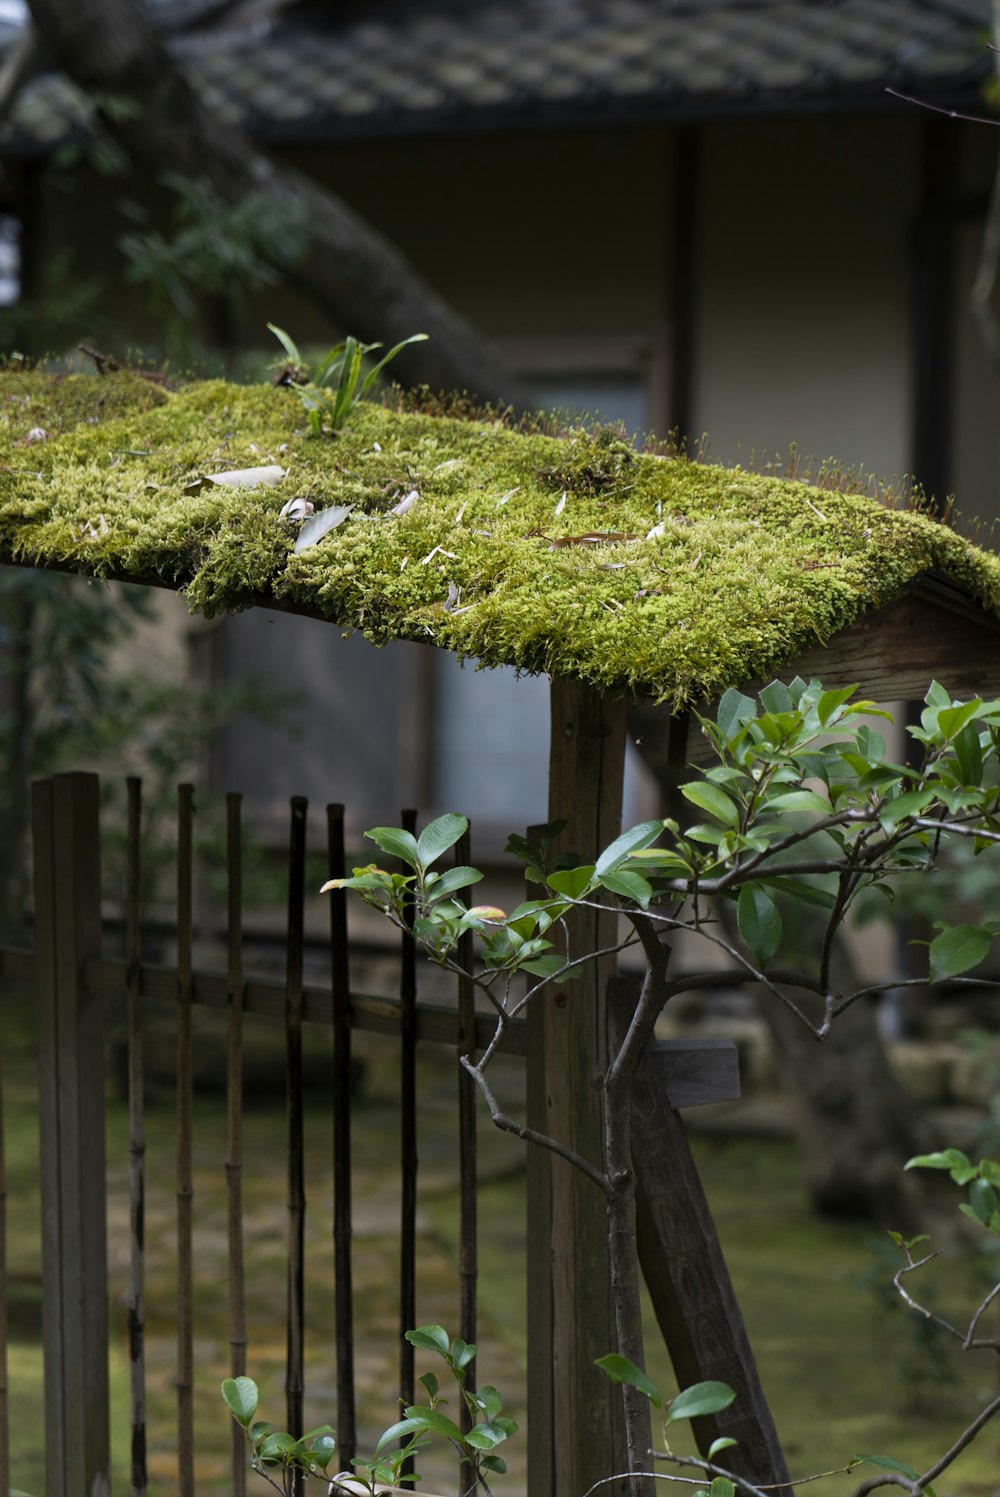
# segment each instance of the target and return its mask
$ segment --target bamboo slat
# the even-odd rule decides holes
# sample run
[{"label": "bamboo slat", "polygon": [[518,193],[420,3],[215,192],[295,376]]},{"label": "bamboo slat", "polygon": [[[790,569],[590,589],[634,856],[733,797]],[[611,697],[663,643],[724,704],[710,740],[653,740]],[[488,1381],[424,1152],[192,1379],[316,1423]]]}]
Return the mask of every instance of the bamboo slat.
[{"label": "bamboo slat", "polygon": [[[405,1339],[405,1331],[416,1327],[416,1225],[418,1156],[417,1151],[416,1076],[416,950],[412,936],[404,931],[401,942],[401,970],[399,1024],[400,1054],[401,1205],[400,1234],[400,1322],[399,1398],[403,1407],[413,1403],[415,1395],[414,1347]],[[412,833],[416,832],[416,810],[403,810],[402,827]],[[402,1474],[412,1475],[414,1468],[412,1458],[402,1466]]]},{"label": "bamboo slat", "polygon": [[[244,986],[242,958],[242,856],[241,795],[229,792],[226,798],[227,830],[227,973],[228,995],[227,1054],[227,1149],[226,1160],[230,1375],[235,1378],[245,1374],[247,1343],[242,1184],[243,1180],[243,1032]],[[242,1429],[232,1422],[232,1497],[245,1497],[247,1482],[246,1446]]]},{"label": "bamboo slat", "polygon": [[[357,1447],[354,1360],[352,1221],[351,1099],[352,1083],[352,1007],[349,978],[346,890],[330,894],[331,974],[333,1013],[333,1125],[335,1318],[338,1458],[343,1469],[349,1469]],[[327,807],[329,878],[345,877],[344,805],[336,804]]]},{"label": "bamboo slat", "polygon": [[[475,1026],[475,990],[471,975],[458,977],[459,1035],[457,1049],[458,1059],[459,1229],[459,1281],[460,1285],[459,1336],[468,1344],[475,1344],[477,1336],[477,1283],[478,1271],[476,1091],[475,1082],[461,1063],[462,1056],[473,1057],[476,1045]],[[465,973],[471,974],[474,960],[473,932],[468,931],[460,939],[456,956]],[[460,867],[471,863],[471,840],[468,829],[456,846],[456,861]],[[466,1387],[470,1392],[476,1388],[476,1365],[474,1359],[466,1368]],[[469,1430],[473,1421],[464,1401],[460,1410],[462,1430]]]},{"label": "bamboo slat", "polygon": [[[304,1141],[302,1062],[304,904],[307,800],[294,796],[290,805],[285,1031],[286,1035],[288,1214],[286,1405],[288,1431],[298,1437],[303,1431],[304,1366],[304,1254],[305,1232]],[[297,1481],[294,1489],[301,1492],[301,1479]]]},{"label": "bamboo slat", "polygon": [[145,1274],[145,1166],[144,1055],[141,973],[141,834],[142,790],[140,778],[132,776],[127,779],[127,850],[125,904],[125,941],[129,1143],[129,1206],[130,1240],[128,1310],[128,1330],[130,1381],[130,1489],[133,1497],[144,1497],[148,1485],[146,1419],[145,1318],[144,1294]]},{"label": "bamboo slat", "polygon": [[181,1497],[194,1497],[193,1262],[193,1184],[192,1167],[193,1099],[192,1004],[193,882],[193,832],[194,798],[193,786],[184,783],[178,790],[177,896],[177,1062],[176,1093],[177,1135],[176,1176],[177,1212],[177,1378],[178,1480]]}]

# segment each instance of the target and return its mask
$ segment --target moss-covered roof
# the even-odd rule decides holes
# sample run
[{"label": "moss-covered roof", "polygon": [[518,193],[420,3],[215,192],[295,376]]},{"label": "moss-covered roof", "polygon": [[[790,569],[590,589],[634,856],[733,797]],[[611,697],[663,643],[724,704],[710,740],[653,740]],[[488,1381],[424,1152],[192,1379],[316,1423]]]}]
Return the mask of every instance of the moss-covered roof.
[{"label": "moss-covered roof", "polygon": [[[51,380],[35,373],[0,374],[0,554],[21,562],[177,587],[206,616],[270,601],[326,618],[377,643],[400,638],[432,643],[485,663],[576,677],[603,689],[655,696],[678,704],[716,696],[728,684],[775,675],[802,650],[832,637],[932,567],[1000,618],[1000,560],[918,513],[893,511],[867,498],[752,473],[639,454],[607,431],[561,436],[513,430],[492,419],[447,419],[364,404],[336,438],[308,438],[299,402],[289,389],[205,382],[172,394],[126,374]],[[278,512],[296,496],[316,506],[353,505],[347,519],[310,548],[293,551],[297,528]],[[198,477],[271,464],[288,470],[274,487],[224,488]]]}]

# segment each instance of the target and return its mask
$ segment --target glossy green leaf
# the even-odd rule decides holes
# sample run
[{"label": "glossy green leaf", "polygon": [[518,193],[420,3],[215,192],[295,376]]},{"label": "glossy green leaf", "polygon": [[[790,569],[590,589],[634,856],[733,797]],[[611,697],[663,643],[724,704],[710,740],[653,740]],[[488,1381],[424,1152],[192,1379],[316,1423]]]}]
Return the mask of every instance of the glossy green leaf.
[{"label": "glossy green leaf", "polygon": [[[911,1466],[892,1458],[858,1452],[852,1458],[852,1463],[866,1463],[880,1469],[896,1472],[905,1476],[912,1481],[918,1481],[920,1473]],[[936,1497],[934,1489],[928,1484],[922,1489],[928,1497]]]},{"label": "glossy green leaf", "polygon": [[634,1387],[645,1395],[655,1407],[662,1408],[662,1400],[657,1386],[645,1372],[623,1355],[616,1353],[611,1353],[596,1359],[595,1365],[603,1370],[612,1382],[620,1384],[624,1383]]},{"label": "glossy green leaf", "polygon": [[257,1409],[259,1398],[259,1390],[254,1380],[246,1376],[234,1378],[226,1378],[221,1385],[223,1399],[236,1421],[245,1428],[249,1425]]},{"label": "glossy green leaf", "polygon": [[637,904],[643,909],[647,908],[653,893],[652,885],[639,873],[628,869],[619,869],[603,876],[600,880],[600,885],[611,892]]},{"label": "glossy green leaf", "polygon": [[721,788],[709,781],[696,781],[685,784],[680,787],[682,793],[688,801],[732,829],[738,828],[740,818],[739,809],[733,800]]},{"label": "glossy green leaf", "polygon": [[775,680],[761,690],[759,697],[761,703],[768,713],[789,713],[794,711],[794,702],[787,686],[782,682]]},{"label": "glossy green leaf", "polygon": [[990,1183],[980,1178],[972,1181],[969,1186],[969,1205],[972,1216],[983,1225],[989,1225],[997,1208],[997,1197],[996,1192]]},{"label": "glossy green leaf", "polygon": [[439,1324],[428,1324],[405,1332],[405,1339],[417,1348],[432,1350],[447,1358],[450,1352],[450,1342],[448,1334]]},{"label": "glossy green leaf", "polygon": [[596,875],[602,876],[619,868],[633,851],[649,847],[663,833],[664,825],[662,818],[641,823],[621,833],[598,857],[594,870]]},{"label": "glossy green leaf", "polygon": [[578,867],[559,870],[549,875],[547,882],[557,893],[563,894],[572,900],[580,899],[589,888],[594,874],[594,865],[583,865]]},{"label": "glossy green leaf", "polygon": [[745,884],[740,891],[737,906],[737,920],[741,936],[753,953],[762,969],[766,967],[778,948],[782,934],[781,916],[769,893],[758,884]]},{"label": "glossy green leaf", "polygon": [[416,845],[417,857],[422,867],[426,868],[455,844],[468,829],[468,821],[466,817],[453,813],[448,813],[432,821],[421,833]]},{"label": "glossy green leaf", "polygon": [[737,1442],[733,1437],[723,1436],[714,1440],[711,1444],[707,1453],[707,1457],[710,1461],[719,1453],[724,1450],[735,1446]]},{"label": "glossy green leaf", "polygon": [[735,1391],[726,1383],[711,1380],[698,1383],[680,1392],[670,1403],[667,1410],[667,1422],[703,1417],[720,1411],[728,1407],[736,1397]]},{"label": "glossy green leaf", "polygon": [[938,982],[963,973],[979,964],[990,952],[992,945],[992,934],[986,927],[964,924],[947,928],[929,944],[929,976],[931,982]]},{"label": "glossy green leaf", "polygon": [[729,743],[743,726],[756,715],[756,706],[753,699],[731,687],[724,692],[719,702],[716,718],[718,728],[724,742]]},{"label": "glossy green leaf", "polygon": [[416,869],[419,861],[417,842],[411,833],[400,828],[376,827],[365,832],[366,838],[373,842],[383,851],[398,858],[412,868]]}]

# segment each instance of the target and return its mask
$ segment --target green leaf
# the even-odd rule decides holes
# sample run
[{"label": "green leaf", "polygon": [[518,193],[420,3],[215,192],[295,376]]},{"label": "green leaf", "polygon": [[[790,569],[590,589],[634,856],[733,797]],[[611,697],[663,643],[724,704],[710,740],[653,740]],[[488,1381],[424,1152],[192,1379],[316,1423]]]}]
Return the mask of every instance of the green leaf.
[{"label": "green leaf", "polygon": [[775,680],[760,691],[759,698],[761,703],[768,713],[789,713],[794,711],[794,704],[789,690],[782,682]]},{"label": "green leaf", "polygon": [[946,738],[953,739],[978,715],[983,705],[982,699],[975,698],[969,702],[941,709],[938,714],[938,726]]},{"label": "green leaf", "polygon": [[[947,707],[951,706],[951,696],[936,680],[931,683],[924,700],[927,705],[936,708]],[[857,1459],[865,1459],[863,1456]]]},{"label": "green leaf", "polygon": [[431,1350],[435,1351],[447,1359],[450,1353],[450,1340],[447,1332],[440,1325],[429,1324],[405,1332],[405,1339],[416,1348]]},{"label": "green leaf", "polygon": [[802,812],[807,812],[829,817],[832,809],[828,801],[816,793],[808,790],[793,790],[788,792],[776,794],[767,798],[765,805],[767,811],[779,814]]},{"label": "green leaf", "polygon": [[432,1401],[437,1397],[439,1390],[439,1381],[433,1372],[426,1372],[420,1376],[418,1380],[423,1387]]},{"label": "green leaf", "polygon": [[756,958],[761,968],[765,968],[780,944],[782,933],[781,917],[776,906],[768,893],[758,884],[746,884],[740,890],[737,907],[737,917],[740,934]]},{"label": "green leaf", "polygon": [[448,1439],[461,1443],[463,1437],[459,1426],[438,1410],[412,1405],[405,1409],[406,1421],[416,1420],[423,1429],[434,1431]]},{"label": "green leaf", "polygon": [[482,1457],[480,1464],[482,1468],[498,1474],[505,1474],[507,1470],[506,1463],[502,1458],[496,1455],[491,1454]]},{"label": "green leaf", "polygon": [[476,1344],[466,1344],[463,1339],[456,1338],[452,1343],[450,1353],[450,1359],[454,1367],[458,1370],[463,1370],[474,1359],[477,1349]]},{"label": "green leaf", "polygon": [[712,1460],[715,1455],[728,1448],[734,1447],[738,1442],[731,1437],[722,1436],[716,1439],[712,1442],[707,1453],[707,1459]]},{"label": "green leaf", "polygon": [[955,738],[954,746],[963,785],[967,787],[981,787],[983,778],[983,757],[978,732],[973,724],[968,724]]},{"label": "green leaf", "polygon": [[380,1436],[375,1449],[375,1456],[378,1457],[385,1447],[397,1440],[413,1434],[426,1432],[429,1427],[424,1417],[421,1415],[412,1417],[409,1416],[389,1426]]},{"label": "green leaf", "polygon": [[304,1437],[304,1442],[311,1439],[311,1443],[308,1447],[306,1453],[307,1459],[322,1470],[325,1471],[336,1451],[336,1437],[331,1433]]},{"label": "green leaf", "polygon": [[946,1150],[913,1157],[904,1164],[904,1170],[920,1167],[945,1170],[966,1169],[971,1169],[971,1162],[962,1151],[952,1148]]},{"label": "green leaf", "polygon": [[[561,955],[554,953],[544,953],[518,964],[520,969],[538,977],[550,980],[556,978],[566,965],[566,959]],[[577,976],[575,969],[568,976]]]},{"label": "green leaf", "polygon": [[598,857],[594,870],[596,875],[602,876],[619,868],[632,851],[649,847],[662,833],[664,829],[663,819],[659,819],[638,824],[622,833]]},{"label": "green leaf", "polygon": [[724,692],[717,709],[716,722],[723,741],[729,743],[742,727],[756,715],[756,705],[752,699],[731,686]]},{"label": "green leaf", "polygon": [[[912,1481],[918,1481],[919,1473],[913,1467],[892,1458],[859,1452],[852,1457],[852,1463],[867,1463],[878,1468],[896,1472],[905,1476]],[[936,1497],[933,1488],[929,1485],[922,1488],[928,1497]]]},{"label": "green leaf", "polygon": [[722,1477],[714,1477],[710,1490],[710,1497],[735,1497],[735,1485],[730,1479]]},{"label": "green leaf", "polygon": [[681,786],[681,792],[687,800],[725,825],[734,829],[739,826],[739,810],[736,804],[721,788],[709,781],[694,781]]},{"label": "green leaf", "polygon": [[282,345],[291,362],[300,367],[306,367],[297,346],[288,334],[268,321],[267,327]]},{"label": "green leaf", "polygon": [[428,340],[429,335],[422,333],[416,333],[396,344],[366,376],[361,387],[361,393],[365,395],[383,368],[398,355],[400,351],[408,345],[417,342]]},{"label": "green leaf", "polygon": [[593,878],[595,865],[583,865],[575,868],[558,870],[550,875],[547,881],[550,888],[572,900],[580,899],[589,888]]},{"label": "green leaf", "polygon": [[662,1400],[658,1388],[645,1372],[627,1358],[617,1353],[609,1353],[595,1360],[595,1365],[603,1370],[612,1382],[619,1384],[624,1383],[634,1387],[645,1395],[655,1407],[662,1408]]},{"label": "green leaf", "polygon": [[786,896],[800,903],[831,910],[835,902],[833,894],[820,885],[816,885],[788,876],[775,876],[760,879],[759,883],[777,894]]},{"label": "green leaf", "polygon": [[639,873],[624,868],[607,874],[600,878],[600,886],[639,905],[643,909],[647,908],[653,893],[652,885]]},{"label": "green leaf", "polygon": [[680,1419],[690,1419],[702,1417],[719,1412],[728,1407],[735,1399],[736,1393],[729,1385],[719,1381],[703,1381],[683,1390],[670,1402],[667,1412],[667,1422],[673,1422]]},{"label": "green leaf", "polygon": [[469,886],[482,880],[484,876],[482,872],[471,867],[463,866],[450,869],[441,875],[429,892],[433,900],[437,900],[458,890]]},{"label": "green leaf", "polygon": [[468,829],[468,820],[463,816],[452,813],[448,813],[432,821],[422,832],[417,843],[417,858],[422,867],[426,868],[446,851],[453,846]]},{"label": "green leaf", "polygon": [[969,1203],[972,1216],[982,1224],[988,1226],[997,1208],[997,1195],[992,1185],[983,1179],[976,1179],[969,1184]]},{"label": "green leaf", "polygon": [[985,959],[992,947],[992,934],[986,927],[964,924],[947,928],[929,944],[929,976],[931,982],[938,982],[965,972]]},{"label": "green leaf", "polygon": [[826,727],[840,706],[844,704],[857,688],[857,685],[823,692],[817,703],[816,710],[819,721],[822,726]]},{"label": "green leaf", "polygon": [[237,1422],[245,1429],[250,1423],[258,1407],[259,1393],[257,1385],[251,1377],[241,1376],[235,1379],[229,1378],[222,1381],[221,1390],[224,1401]]},{"label": "green leaf", "polygon": [[365,832],[365,837],[376,844],[381,850],[395,856],[415,870],[419,864],[418,845],[412,834],[400,828],[376,827]]}]

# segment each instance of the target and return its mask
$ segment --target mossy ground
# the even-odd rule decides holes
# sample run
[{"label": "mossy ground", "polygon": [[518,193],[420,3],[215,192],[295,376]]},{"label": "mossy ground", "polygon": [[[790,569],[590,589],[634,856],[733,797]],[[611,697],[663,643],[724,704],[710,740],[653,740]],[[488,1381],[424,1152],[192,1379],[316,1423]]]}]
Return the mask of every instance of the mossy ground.
[{"label": "mossy ground", "polygon": [[[859,494],[816,491],[802,483],[636,452],[611,431],[576,431],[560,437],[473,415],[464,421],[363,403],[336,438],[309,438],[294,391],[208,382],[170,394],[130,376],[72,376],[54,384],[39,374],[0,375],[0,553],[31,563],[184,588],[192,607],[211,615],[269,600],[325,617],[378,643],[395,638],[423,640],[484,662],[580,678],[601,689],[650,695],[678,704],[715,696],[729,683],[771,676],[805,647],[828,639],[930,567],[944,574],[994,614],[1000,614],[1000,561],[917,512],[897,512]],[[290,498],[354,507],[348,519],[312,548],[293,553],[295,530],[278,512]],[[235,489],[191,484],[198,476],[271,463],[289,470],[275,488]],[[414,491],[418,497],[403,516],[390,511]]]}]

